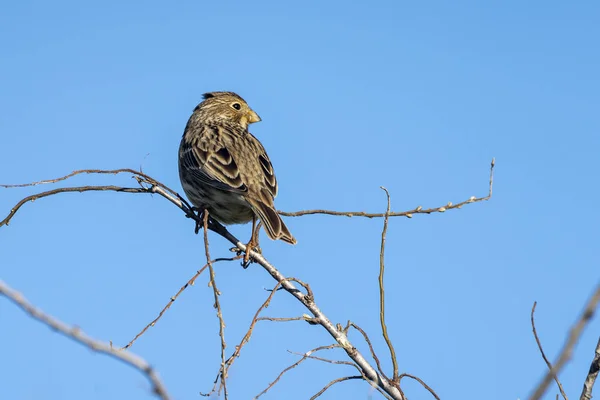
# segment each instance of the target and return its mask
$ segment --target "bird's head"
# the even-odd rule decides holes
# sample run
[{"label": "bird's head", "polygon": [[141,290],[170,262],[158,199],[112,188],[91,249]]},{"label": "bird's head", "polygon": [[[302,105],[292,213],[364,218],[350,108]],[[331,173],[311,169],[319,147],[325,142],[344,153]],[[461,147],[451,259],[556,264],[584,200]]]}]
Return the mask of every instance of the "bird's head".
[{"label": "bird's head", "polygon": [[199,114],[205,121],[222,121],[235,123],[240,125],[246,130],[249,124],[261,121],[261,119],[256,112],[249,107],[245,100],[235,93],[231,92],[210,92],[203,95],[204,100],[196,108],[194,112]]}]

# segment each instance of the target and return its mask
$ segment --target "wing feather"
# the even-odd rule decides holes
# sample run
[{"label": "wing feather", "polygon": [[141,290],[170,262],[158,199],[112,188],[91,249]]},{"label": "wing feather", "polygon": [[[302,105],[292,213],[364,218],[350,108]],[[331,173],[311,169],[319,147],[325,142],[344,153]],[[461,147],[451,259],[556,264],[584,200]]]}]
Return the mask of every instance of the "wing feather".
[{"label": "wing feather", "polygon": [[238,166],[230,153],[225,146],[222,135],[224,134],[222,127],[213,127],[203,126],[195,129],[202,130],[189,135],[187,131],[182,140],[180,148],[180,162],[182,167],[191,175],[192,179],[197,179],[204,183],[212,186],[218,189],[232,192],[243,193],[247,192],[248,188],[241,178]]},{"label": "wing feather", "polygon": [[264,148],[260,142],[252,135],[249,132],[248,134],[256,145],[259,152],[258,159],[260,163],[263,176],[264,183],[267,189],[273,198],[277,197],[278,189],[278,185],[273,166]]}]

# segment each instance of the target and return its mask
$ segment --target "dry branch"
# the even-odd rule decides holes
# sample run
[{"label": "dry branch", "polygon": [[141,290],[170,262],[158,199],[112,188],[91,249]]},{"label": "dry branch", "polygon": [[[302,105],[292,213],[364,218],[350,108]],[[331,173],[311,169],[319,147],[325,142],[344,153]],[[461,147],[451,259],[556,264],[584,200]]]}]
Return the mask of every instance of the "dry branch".
[{"label": "dry branch", "polygon": [[384,213],[369,213],[361,211],[348,211],[350,212],[327,210],[321,209],[305,210],[294,212],[277,211],[281,215],[291,217],[320,214],[327,215],[353,217],[380,218],[384,217],[387,215],[390,217],[403,216],[408,218],[412,218],[413,214],[424,214],[441,213],[447,211],[447,210],[458,209],[467,204],[490,200],[492,196],[493,182],[493,173],[495,165],[495,159],[492,159],[490,169],[489,186],[488,195],[483,197],[477,197],[473,196],[466,200],[456,204],[449,202],[444,206],[425,209],[420,206],[408,211]]},{"label": "dry branch", "polygon": [[579,400],[592,400],[592,390],[596,379],[600,370],[600,337],[598,343],[595,350],[595,355],[590,367],[588,374],[585,381],[582,393]]},{"label": "dry branch", "polygon": [[[534,336],[535,339],[543,359],[551,372],[553,369],[552,365],[545,355],[542,345],[537,333],[535,325],[534,315],[537,304],[537,302],[534,302],[531,312],[531,323]],[[558,387],[561,394],[565,400],[568,400],[568,398],[564,391],[563,387],[560,381],[555,374],[553,377]]]},{"label": "dry branch", "polygon": [[[227,360],[223,362],[219,370],[218,380],[219,376],[223,377],[228,375],[228,371],[234,362],[236,358],[238,358],[243,347],[248,343],[253,332],[255,326],[259,319],[258,316],[270,303],[280,284],[278,282],[265,301],[259,308],[256,312],[247,331],[239,344],[235,348],[235,350],[231,356]],[[217,381],[215,381],[215,384],[210,392],[206,393],[201,393],[202,396],[207,397],[211,396],[217,389]]]},{"label": "dry branch", "polygon": [[543,395],[552,381],[554,376],[557,376],[562,369],[571,358],[573,350],[585,328],[592,318],[600,300],[600,282],[595,289],[592,295],[586,304],[580,316],[576,322],[571,328],[567,340],[564,345],[557,360],[552,368],[548,371],[534,391],[529,400],[539,400]]},{"label": "dry branch", "polygon": [[317,393],[310,398],[310,400],[314,400],[319,397],[327,390],[332,386],[337,383],[349,380],[359,379],[363,379],[363,377],[361,376],[348,376],[344,377],[335,379],[330,382]]},{"label": "dry branch", "polygon": [[254,397],[255,400],[262,396],[264,394],[268,392],[281,378],[285,373],[301,364],[304,361],[310,357],[312,353],[319,351],[324,350],[340,347],[340,345],[336,344],[331,344],[333,345],[322,346],[312,349],[305,353],[301,359],[286,368],[277,376],[275,380],[270,383],[263,391]]},{"label": "dry branch", "polygon": [[[347,365],[356,368],[358,372],[362,374],[360,378],[366,381],[373,387],[377,390],[387,399],[391,398],[378,387],[368,380],[368,379],[362,372],[358,366],[352,362],[339,360],[333,360],[325,358],[312,355],[311,356],[312,350],[304,354],[288,350],[289,353],[301,356],[303,357],[300,362],[307,358],[331,364],[343,365]],[[323,390],[310,398],[315,398],[319,396],[324,390]],[[326,388],[333,384],[335,380],[326,385]],[[340,346],[334,345],[336,347]]]},{"label": "dry branch", "polygon": [[204,210],[203,217],[203,232],[205,251],[210,277],[210,286],[212,287],[214,296],[214,307],[217,311],[217,315],[219,323],[219,333],[221,344],[221,363],[220,384],[218,392],[220,394],[221,387],[223,390],[225,400],[228,400],[228,393],[226,384],[227,376],[227,369],[225,369],[225,353],[226,345],[224,333],[225,325],[219,299],[220,293],[216,284],[215,274],[209,251],[208,230],[208,226],[209,214],[207,210]]},{"label": "dry branch", "polygon": [[306,321],[306,317],[302,316],[300,317],[260,317],[256,319],[256,321],[260,321],[264,320],[267,321],[280,322],[301,321]]},{"label": "dry branch", "polygon": [[428,390],[433,397],[437,400],[440,400],[439,396],[436,394],[434,390],[430,387],[421,379],[413,375],[405,373],[404,373],[399,376],[399,382],[403,377],[407,377],[417,381],[418,382],[427,390]]},{"label": "dry branch", "polygon": [[[386,398],[399,399],[405,399],[397,383],[389,379],[381,372],[381,368],[377,359],[378,370],[374,369],[364,357],[352,344],[348,338],[346,329],[335,326],[319,308],[314,301],[314,296],[309,285],[295,278],[286,278],[258,252],[250,250],[250,256],[252,260],[260,265],[277,281],[281,288],[296,298],[312,313],[313,317],[304,318],[310,323],[322,326],[334,339],[339,347],[343,348],[366,380],[377,386]],[[165,198],[183,211],[187,217],[193,219],[198,227],[202,226],[215,232],[229,241],[241,251],[246,251],[246,246],[241,242],[219,223],[211,219],[204,220],[194,212],[193,208],[174,191],[147,175],[131,169],[118,169],[116,170],[79,170],[60,178],[21,185],[0,185],[4,187],[14,187],[31,186],[62,181],[79,174],[115,174],[125,172],[131,173],[140,186],[136,188],[113,186],[85,186],[61,188],[48,191],[26,197],[17,203],[4,220],[0,221],[0,226],[7,225],[25,203],[56,194],[69,192],[108,191],[135,193],[157,194]],[[294,216],[317,214],[342,215],[348,216],[381,217],[401,216],[412,217],[412,214],[426,214],[460,208],[464,205],[490,199],[492,194],[494,160],[492,160],[488,195],[480,198],[472,197],[467,200],[457,204],[450,203],[441,207],[425,209],[419,206],[413,210],[397,213],[387,211],[383,214],[371,214],[360,212],[341,212],[322,210],[309,210],[292,213],[279,212],[283,215]],[[222,368],[220,372],[223,383],[227,372],[225,367],[228,363],[224,359],[224,350],[225,346],[223,334],[224,324],[220,316],[220,329],[222,344]],[[218,307],[218,291],[214,284],[214,271],[211,275],[211,283],[215,292],[215,303]],[[305,288],[306,294],[297,289],[293,282]],[[371,345],[371,353],[375,356]]]},{"label": "dry branch", "polygon": [[48,315],[32,305],[23,295],[10,287],[0,279],[0,293],[7,298],[32,317],[50,328],[98,353],[103,353],[135,368],[146,376],[153,387],[153,391],[161,400],[169,400],[170,398],[162,381],[155,370],[142,358],[128,351],[113,348],[111,344],[100,341],[92,338],[83,333],[80,328],[68,325],[52,316]]},{"label": "dry branch", "polygon": [[[380,362],[375,352],[371,342],[367,334],[364,330],[354,323],[349,321],[348,322],[348,327],[352,326],[362,334],[364,338],[367,343],[371,353],[371,355],[375,362],[378,370],[381,375],[387,380],[389,380],[389,379],[385,374],[382,369]],[[348,331],[347,327],[345,331]]]},{"label": "dry branch", "polygon": [[[171,297],[169,301],[163,308],[160,312],[158,316],[148,324],[126,345],[121,349],[127,349],[131,347],[136,340],[140,337],[151,327],[153,327],[164,314],[172,305],[182,292],[190,286],[193,286],[196,280],[207,267],[208,269],[208,262],[200,269],[195,273],[193,277],[188,280],[179,290],[175,295]],[[241,256],[238,256],[230,258],[218,258],[210,261],[212,264],[223,261],[233,261],[241,258]]]},{"label": "dry branch", "polygon": [[390,208],[390,196],[388,191],[385,187],[380,187],[385,191],[387,198],[387,207],[385,215],[383,228],[381,236],[380,260],[379,285],[380,309],[380,322],[383,336],[388,347],[393,365],[393,376],[392,380],[397,386],[398,382],[398,365],[395,350],[387,332],[387,326],[385,322],[385,301],[384,278],[385,265],[384,261],[386,236],[388,227]]}]

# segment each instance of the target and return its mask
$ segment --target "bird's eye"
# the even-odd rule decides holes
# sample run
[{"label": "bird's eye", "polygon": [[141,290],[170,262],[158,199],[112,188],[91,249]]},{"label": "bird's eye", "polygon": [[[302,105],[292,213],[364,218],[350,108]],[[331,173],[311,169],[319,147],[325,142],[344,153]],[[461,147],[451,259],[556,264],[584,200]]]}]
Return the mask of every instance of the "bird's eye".
[{"label": "bird's eye", "polygon": [[233,103],[232,106],[234,109],[239,110],[241,109],[241,105],[238,103]]}]

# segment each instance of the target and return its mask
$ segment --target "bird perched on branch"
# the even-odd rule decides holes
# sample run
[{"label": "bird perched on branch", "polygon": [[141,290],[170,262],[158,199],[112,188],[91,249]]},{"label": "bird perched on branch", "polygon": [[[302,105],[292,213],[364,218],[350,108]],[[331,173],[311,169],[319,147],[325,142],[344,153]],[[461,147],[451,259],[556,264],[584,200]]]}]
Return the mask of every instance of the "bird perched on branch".
[{"label": "bird perched on branch", "polygon": [[278,214],[274,205],[274,199],[277,194],[278,186],[272,165],[262,144],[248,130],[248,125],[262,120],[239,95],[231,92],[211,92],[203,95],[203,101],[196,107],[187,123],[179,149],[179,171],[181,183],[187,196],[194,206],[201,210],[208,210],[209,216],[224,224],[237,224],[253,222],[251,238],[248,247],[252,248],[257,245],[256,217],[260,218],[267,234],[273,240],[280,239],[293,245],[297,242]]}]

